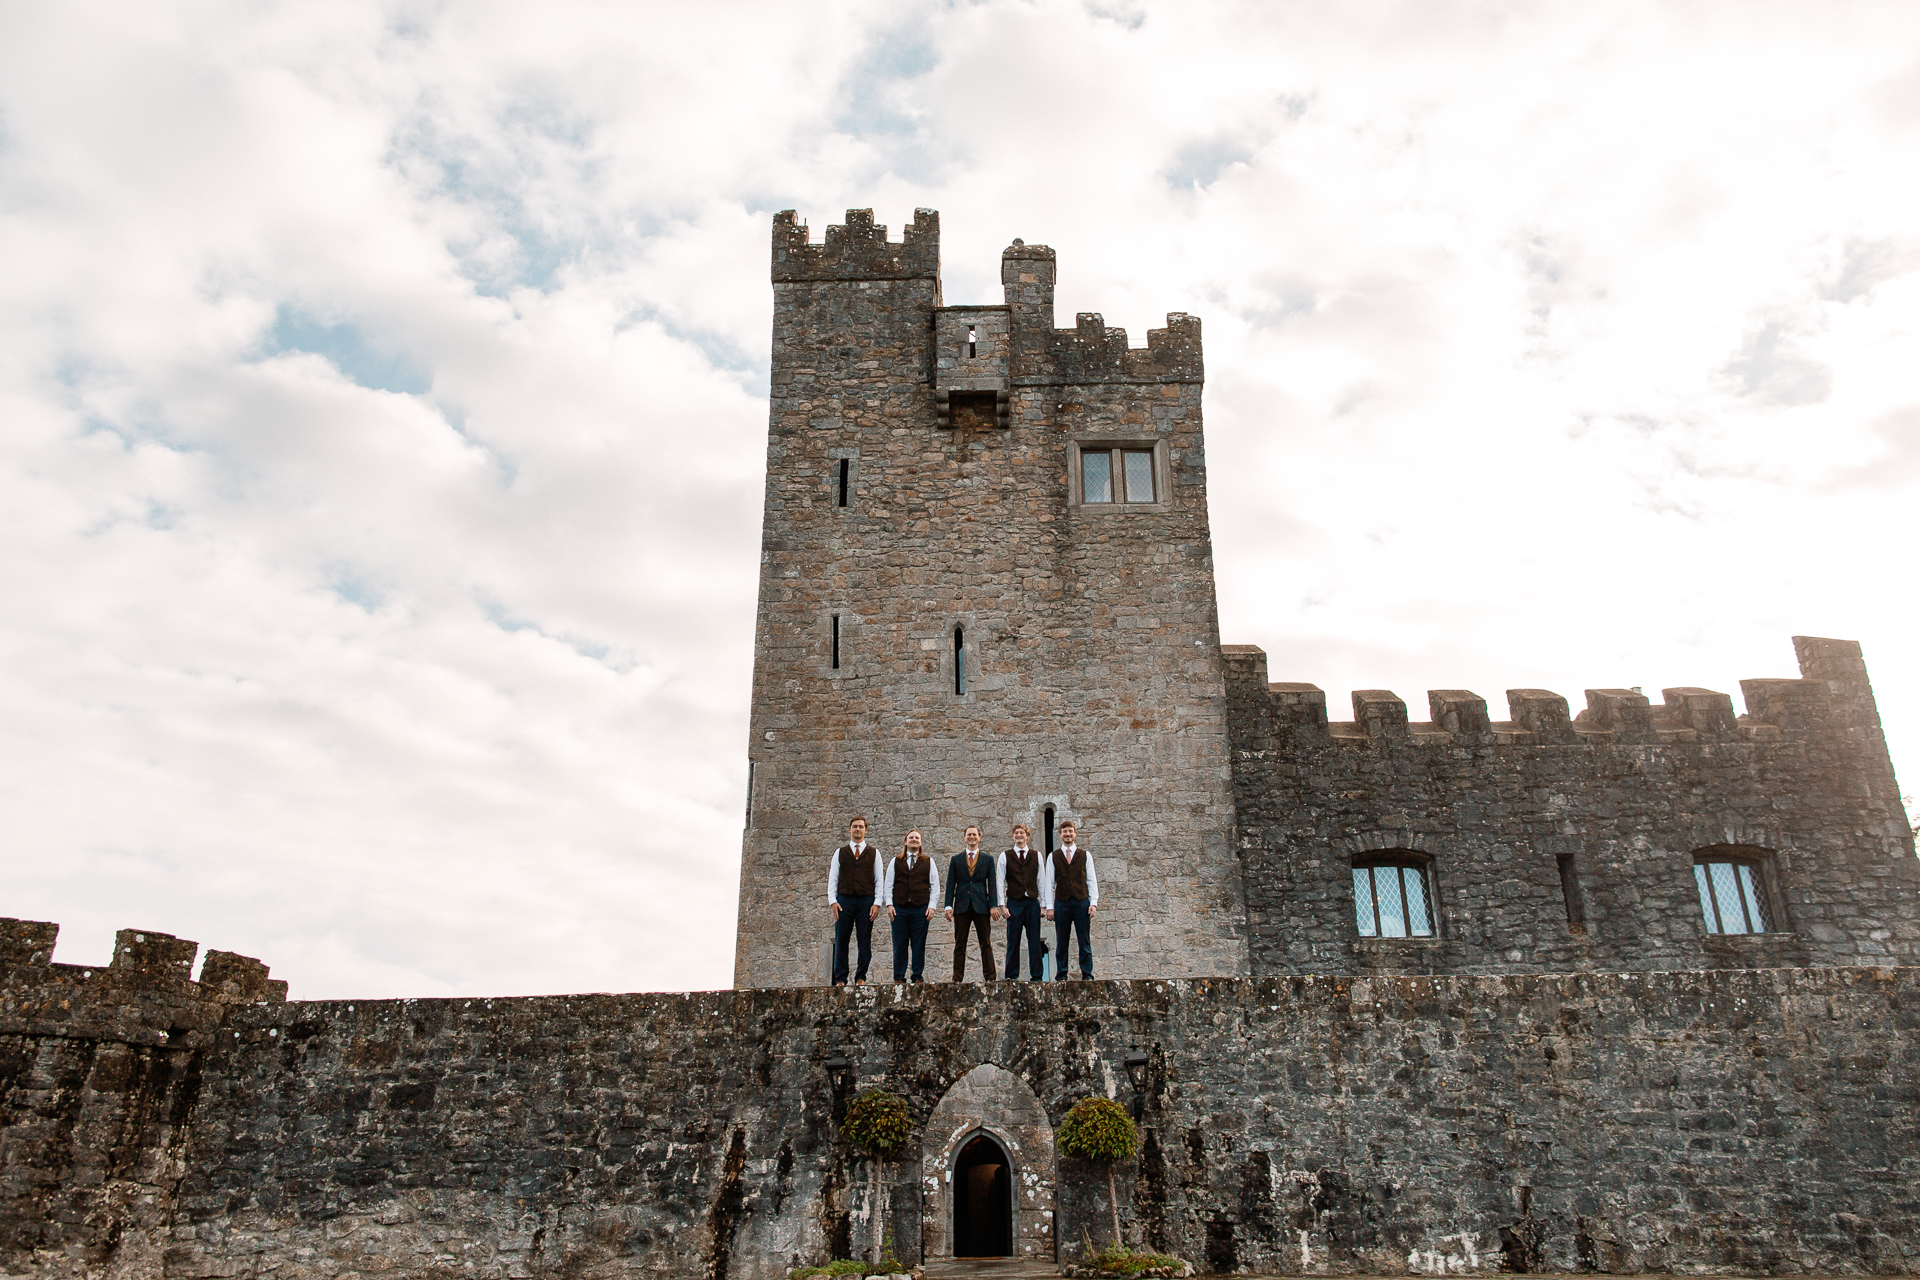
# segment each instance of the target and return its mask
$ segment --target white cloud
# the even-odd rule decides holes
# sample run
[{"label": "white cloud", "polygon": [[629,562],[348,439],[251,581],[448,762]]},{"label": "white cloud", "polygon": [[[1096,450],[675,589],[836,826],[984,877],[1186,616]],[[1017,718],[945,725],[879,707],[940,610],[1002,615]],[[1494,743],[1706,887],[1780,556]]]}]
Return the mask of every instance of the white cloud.
[{"label": "white cloud", "polygon": [[995,300],[998,251],[1015,235],[1061,251],[1060,316],[1095,309],[1135,334],[1184,309],[1206,321],[1214,523],[1225,638],[1267,647],[1276,677],[1401,691],[1505,687],[1706,684],[1792,672],[1790,633],[1863,639],[1908,785],[1920,785],[1920,687],[1899,573],[1912,503],[1920,243],[1910,226],[1920,171],[1919,13],[1897,3],[1198,5],[1090,6],[997,0],[961,6],[332,5],[307,11],[226,4],[16,8],[0,20],[0,534],[0,803],[12,913],[63,922],[62,959],[102,960],[113,928],[139,924],[262,956],[307,996],[723,985],[729,979],[764,422],[769,214],[793,206],[818,229],[851,205],[898,228],[918,205],[942,210],[948,300]]}]

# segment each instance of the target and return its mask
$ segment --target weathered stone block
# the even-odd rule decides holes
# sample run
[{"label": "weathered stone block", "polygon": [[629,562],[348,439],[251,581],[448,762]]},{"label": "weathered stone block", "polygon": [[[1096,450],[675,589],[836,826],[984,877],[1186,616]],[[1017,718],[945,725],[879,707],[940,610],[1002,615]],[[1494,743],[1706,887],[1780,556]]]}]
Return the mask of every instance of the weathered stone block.
[{"label": "weathered stone block", "polygon": [[49,964],[59,929],[56,923],[0,918],[0,966]]},{"label": "weathered stone block", "polygon": [[1485,699],[1467,690],[1430,690],[1428,696],[1431,720],[1434,726],[1465,742],[1482,742],[1492,737],[1491,723]]},{"label": "weathered stone block", "polygon": [[1404,739],[1408,734],[1408,716],[1405,702],[1390,690],[1354,690],[1351,696],[1355,723],[1369,740]]},{"label": "weathered stone block", "polygon": [[1510,716],[1516,726],[1535,735],[1544,743],[1575,741],[1567,700],[1563,696],[1548,690],[1532,689],[1511,689],[1506,692]]},{"label": "weathered stone block", "polygon": [[1706,689],[1682,687],[1664,689],[1662,693],[1666,716],[1674,724],[1694,730],[1704,739],[1725,740],[1737,736],[1737,722],[1730,695]]}]

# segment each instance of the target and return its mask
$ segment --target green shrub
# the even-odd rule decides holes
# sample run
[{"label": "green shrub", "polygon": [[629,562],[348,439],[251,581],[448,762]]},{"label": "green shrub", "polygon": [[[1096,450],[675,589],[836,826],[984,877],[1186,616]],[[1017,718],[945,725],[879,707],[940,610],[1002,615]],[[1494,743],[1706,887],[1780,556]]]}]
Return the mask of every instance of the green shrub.
[{"label": "green shrub", "polygon": [[906,1101],[888,1091],[876,1088],[859,1093],[850,1105],[841,1126],[842,1132],[853,1145],[882,1159],[890,1158],[905,1146],[910,1130],[910,1118]]},{"label": "green shrub", "polygon": [[1135,1252],[1116,1242],[1086,1257],[1084,1265],[1122,1276],[1133,1276],[1148,1270],[1163,1269],[1178,1271],[1186,1265],[1184,1260],[1173,1256],[1149,1252]]},{"label": "green shrub", "polygon": [[1134,1123],[1126,1110],[1113,1100],[1097,1095],[1082,1099],[1071,1108],[1064,1119],[1059,1132],[1059,1144],[1063,1152],[1072,1157],[1105,1163],[1124,1160],[1132,1156],[1137,1144],[1137,1135]]},{"label": "green shrub", "polygon": [[871,1263],[855,1260],[837,1260],[818,1266],[800,1268],[790,1273],[789,1280],[830,1280],[841,1276],[860,1277],[875,1275],[902,1274],[911,1271],[908,1266],[892,1258],[886,1258],[877,1263]]}]

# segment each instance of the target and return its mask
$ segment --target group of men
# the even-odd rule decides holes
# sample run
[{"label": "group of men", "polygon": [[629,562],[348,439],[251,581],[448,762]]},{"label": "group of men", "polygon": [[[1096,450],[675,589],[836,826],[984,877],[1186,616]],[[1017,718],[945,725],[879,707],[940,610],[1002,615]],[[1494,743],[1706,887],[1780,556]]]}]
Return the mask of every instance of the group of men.
[{"label": "group of men", "polygon": [[[1006,979],[1020,978],[1020,938],[1026,937],[1029,982],[1043,979],[1041,919],[1055,922],[1056,979],[1067,979],[1068,940],[1077,933],[1079,977],[1093,977],[1089,925],[1098,908],[1099,886],[1090,851],[1077,845],[1077,828],[1071,821],[1060,824],[1058,849],[1046,854],[1029,848],[1030,829],[1021,822],[1011,828],[1013,845],[997,856],[980,850],[981,834],[977,825],[964,828],[964,850],[949,859],[944,882],[917,829],[907,832],[900,852],[886,859],[867,840],[868,820],[857,816],[848,824],[848,842],[834,851],[830,860],[826,897],[835,922],[832,983],[865,985],[871,956],[871,929],[884,910],[892,928],[894,981],[922,982],[928,925],[938,911],[955,924],[953,982],[965,982],[969,932],[977,937],[984,980],[997,979],[991,940],[992,920],[1007,921]],[[850,965],[849,942],[857,942],[857,965]]]}]

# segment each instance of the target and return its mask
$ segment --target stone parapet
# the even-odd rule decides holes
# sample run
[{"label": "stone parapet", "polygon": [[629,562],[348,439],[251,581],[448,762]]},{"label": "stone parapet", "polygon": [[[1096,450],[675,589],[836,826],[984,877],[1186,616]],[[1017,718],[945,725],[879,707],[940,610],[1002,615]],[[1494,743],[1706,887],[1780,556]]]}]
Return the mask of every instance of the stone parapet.
[{"label": "stone parapet", "polygon": [[[1050,1149],[1066,1110],[1088,1094],[1114,1097],[1140,1115],[1141,1149],[1114,1171],[1130,1243],[1188,1257],[1207,1273],[1474,1274],[1583,1271],[1910,1274],[1920,1260],[1920,1211],[1905,1191],[1920,1175],[1920,1123],[1908,1047],[1920,1036],[1920,970],[1865,968],[1480,976],[1395,974],[682,993],[258,1004],[232,1010],[218,1040],[165,1077],[113,1094],[122,1115],[152,1116],[100,1144],[141,1180],[116,1175],[119,1200],[86,1192],[98,1165],[49,1158],[46,1120],[10,1101],[6,1149],[37,1158],[35,1180],[8,1182],[0,1267],[53,1276],[432,1275],[457,1267],[477,1280],[590,1273],[780,1280],[790,1268],[867,1248],[876,1211],[903,1262],[950,1238],[950,1160],[972,1135],[987,1134],[1013,1154],[1021,1177],[1019,1254],[1072,1262],[1109,1217],[1106,1173]],[[911,1122],[905,1149],[877,1171],[838,1132],[839,1100],[878,1086],[904,1098]],[[33,1042],[43,1056],[75,1043]]]},{"label": "stone parapet", "polygon": [[[1563,696],[1537,688],[1508,690],[1509,721],[1489,721],[1484,700],[1464,689],[1429,691],[1430,721],[1408,722],[1405,701],[1386,689],[1353,692],[1353,721],[1325,724],[1325,695],[1313,685],[1266,682],[1267,656],[1251,646],[1226,647],[1238,846],[1245,867],[1253,972],[1509,972],[1907,962],[1920,956],[1920,872],[1856,644],[1796,638],[1803,678],[1741,681],[1749,714],[1737,717],[1729,695],[1697,687],[1668,687],[1657,704],[1634,688],[1589,688],[1586,709],[1571,720]],[[1363,937],[1351,878],[1355,858],[1399,851],[1427,869],[1437,909],[1430,938]],[[1692,863],[1716,849],[1756,866],[1776,917],[1765,935],[1708,934]]]},{"label": "stone parapet", "polygon": [[823,244],[810,243],[808,224],[799,221],[795,210],[783,211],[775,216],[772,244],[772,278],[777,283],[810,281],[939,280],[939,214],[932,209],[919,209],[899,242],[889,242],[885,225],[875,225],[872,209],[849,209],[844,223],[827,227]]}]

